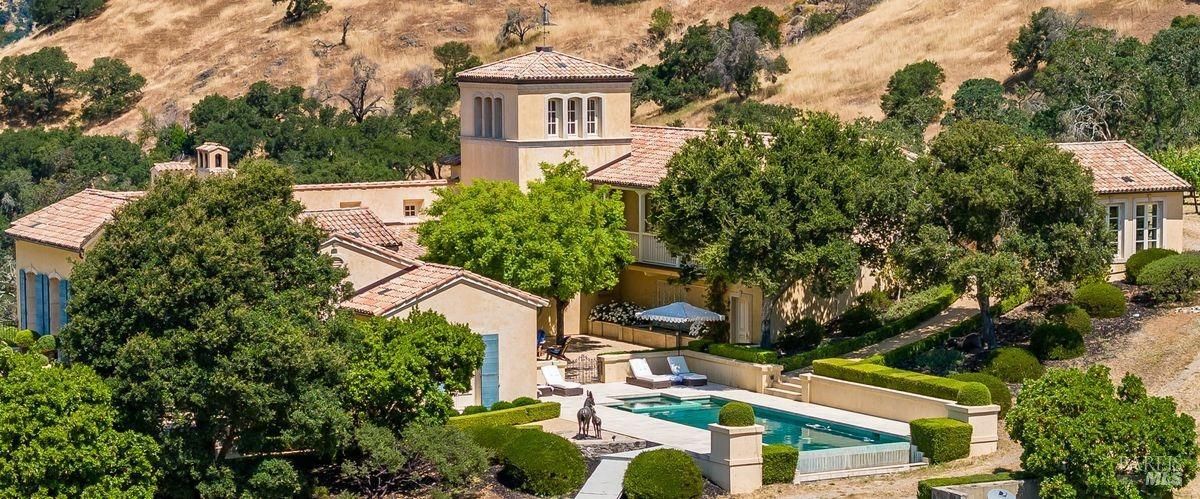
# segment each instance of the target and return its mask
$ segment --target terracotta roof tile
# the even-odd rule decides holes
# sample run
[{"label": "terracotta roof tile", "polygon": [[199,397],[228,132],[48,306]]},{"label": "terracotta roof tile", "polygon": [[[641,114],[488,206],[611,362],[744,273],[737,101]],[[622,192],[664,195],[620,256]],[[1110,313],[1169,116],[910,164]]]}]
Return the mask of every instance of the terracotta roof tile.
[{"label": "terracotta roof tile", "polygon": [[546,49],[539,50],[483,65],[458,73],[456,78],[460,81],[506,81],[510,82],[583,81],[632,81],[635,76],[632,72]]},{"label": "terracotta roof tile", "polygon": [[419,259],[423,257],[427,249],[418,243],[417,224],[406,224],[388,227],[400,242],[400,247],[394,251],[408,258]]},{"label": "terracotta roof tile", "polygon": [[704,137],[708,130],[704,129],[640,126],[632,126],[631,130],[632,144],[630,154],[614,161],[590,173],[587,178],[592,182],[620,187],[647,188],[654,188],[667,174],[667,164],[689,139]]},{"label": "terracotta roof tile", "polygon": [[400,241],[370,209],[361,207],[349,208],[304,211],[300,215],[302,219],[310,218],[321,228],[332,234],[343,234],[366,241],[372,244],[388,248],[396,248],[402,245]]},{"label": "terracotta roof tile", "polygon": [[440,186],[444,186],[448,185],[448,180],[442,179],[428,179],[424,180],[410,180],[388,181],[364,182],[331,183],[321,184],[298,184],[293,186],[293,191],[335,190],[346,189],[367,189],[401,187]]},{"label": "terracotta roof tile", "polygon": [[1125,141],[1104,141],[1102,142],[1080,142],[1055,144],[1060,148],[1073,153],[1081,165],[1092,172],[1095,191],[1102,194],[1140,192],[1156,192],[1189,191],[1192,187],[1185,181]]},{"label": "terracotta roof tile", "polygon": [[548,301],[542,298],[468,271],[462,268],[425,262],[418,263],[366,288],[342,304],[342,306],[365,314],[381,316],[399,308],[405,308],[419,299],[437,292],[447,285],[459,280],[470,282],[534,306],[542,307],[548,305]]},{"label": "terracotta roof tile", "polygon": [[82,251],[84,247],[103,227],[112,218],[116,210],[132,200],[142,196],[143,192],[118,192],[93,189],[86,189],[58,202],[29,214],[13,222],[5,233],[14,238],[28,240],[78,251]]}]

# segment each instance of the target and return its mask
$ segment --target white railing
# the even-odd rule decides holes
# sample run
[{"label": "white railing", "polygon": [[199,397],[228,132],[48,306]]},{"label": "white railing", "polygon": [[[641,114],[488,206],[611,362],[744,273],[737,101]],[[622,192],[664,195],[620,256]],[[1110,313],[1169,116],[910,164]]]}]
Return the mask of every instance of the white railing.
[{"label": "white railing", "polygon": [[662,242],[657,239],[653,234],[630,232],[626,232],[635,243],[634,253],[635,259],[639,262],[671,267],[679,267],[679,259],[670,253]]},{"label": "white railing", "polygon": [[905,464],[909,464],[914,457],[911,450],[909,441],[892,443],[803,451],[799,453],[797,468],[798,474],[804,474],[878,467]]}]

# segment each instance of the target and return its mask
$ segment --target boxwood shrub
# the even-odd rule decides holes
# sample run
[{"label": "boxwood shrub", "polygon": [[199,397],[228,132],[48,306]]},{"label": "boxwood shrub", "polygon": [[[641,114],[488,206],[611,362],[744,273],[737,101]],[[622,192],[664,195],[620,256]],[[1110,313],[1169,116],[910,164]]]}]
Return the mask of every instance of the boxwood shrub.
[{"label": "boxwood shrub", "polygon": [[487,407],[480,405],[472,405],[464,408],[460,415],[469,415],[483,413],[488,411]]},{"label": "boxwood shrub", "polygon": [[751,426],[755,424],[755,417],[753,407],[748,404],[734,401],[726,404],[720,409],[718,417],[719,424],[724,426],[737,427]]},{"label": "boxwood shrub", "polygon": [[536,404],[539,402],[535,399],[530,397],[518,397],[511,402],[513,407],[521,407]]},{"label": "boxwood shrub", "polygon": [[487,409],[490,411],[497,411],[509,409],[515,407],[511,402],[502,400],[494,403]]},{"label": "boxwood shrub", "polygon": [[792,483],[796,474],[799,451],[795,446],[781,444],[763,446],[763,484]]},{"label": "boxwood shrub", "polygon": [[1127,282],[1138,284],[1138,278],[1144,268],[1149,264],[1160,259],[1178,254],[1178,251],[1162,248],[1149,248],[1137,252],[1131,256],[1127,260],[1125,265],[1126,277]]},{"label": "boxwood shrub", "polygon": [[1022,383],[1028,380],[1040,378],[1044,374],[1045,369],[1034,354],[1024,349],[1015,347],[1002,347],[993,352],[982,372],[996,377],[1007,383]]},{"label": "boxwood shrub", "polygon": [[1138,276],[1138,284],[1148,286],[1150,297],[1157,302],[1185,302],[1190,300],[1196,291],[1200,289],[1200,253],[1184,253],[1159,259],[1145,266]]},{"label": "boxwood shrub", "polygon": [[630,462],[623,479],[624,496],[630,499],[655,499],[668,498],[691,499],[702,497],[704,480],[700,470],[691,457],[682,451],[675,449],[657,449],[640,453]]},{"label": "boxwood shrub", "polygon": [[986,387],[978,383],[961,381],[898,369],[876,364],[864,363],[849,359],[820,359],[813,363],[814,374],[859,383],[955,401],[960,404],[974,406],[991,404],[990,393]]},{"label": "boxwood shrub", "polygon": [[470,428],[480,426],[511,426],[556,418],[560,415],[561,407],[558,402],[544,402],[531,405],[466,415],[451,417],[448,424],[460,428]]},{"label": "boxwood shrub", "polygon": [[702,352],[706,352],[709,346],[715,343],[712,339],[701,338],[703,339],[697,339],[690,342],[686,345],[686,348],[693,351]]},{"label": "boxwood shrub", "polygon": [[751,346],[737,345],[725,343],[711,343],[707,349],[707,353],[736,360],[739,360],[747,362],[767,364],[774,363],[778,360],[778,355],[775,351]]},{"label": "boxwood shrub", "polygon": [[1062,324],[1079,333],[1081,337],[1086,336],[1091,333],[1092,329],[1091,319],[1085,310],[1073,304],[1060,304],[1048,310],[1046,316],[1050,321]]},{"label": "boxwood shrub", "polygon": [[536,429],[532,429],[510,426],[480,426],[469,428],[465,430],[472,439],[480,446],[491,451],[494,463],[503,461],[503,454],[504,450],[508,444],[516,440],[516,437],[524,432],[541,431]]},{"label": "boxwood shrub", "polygon": [[910,431],[912,442],[933,464],[946,462],[969,456],[972,433],[972,426],[967,423],[947,418],[925,418],[910,421]]},{"label": "boxwood shrub", "polygon": [[1123,316],[1126,312],[1126,297],[1120,288],[1108,282],[1093,282],[1080,287],[1075,291],[1074,303],[1085,310],[1090,316],[1102,318],[1113,318]]},{"label": "boxwood shrub", "polygon": [[501,482],[511,488],[539,496],[559,496],[569,494],[582,486],[587,472],[582,453],[578,447],[561,436],[534,430],[518,430],[515,437],[501,451],[503,467],[498,475]]},{"label": "boxwood shrub", "polygon": [[1063,360],[1077,358],[1085,353],[1085,347],[1083,337],[1078,331],[1066,325],[1059,323],[1045,323],[1040,325],[1035,329],[1031,338],[1031,348],[1040,360]]},{"label": "boxwood shrub", "polygon": [[1012,405],[1012,394],[1005,382],[994,376],[983,373],[962,373],[949,376],[952,379],[967,382],[977,382],[987,387],[990,395],[990,399],[992,403],[1000,406],[1000,411],[999,416],[1002,420]]}]

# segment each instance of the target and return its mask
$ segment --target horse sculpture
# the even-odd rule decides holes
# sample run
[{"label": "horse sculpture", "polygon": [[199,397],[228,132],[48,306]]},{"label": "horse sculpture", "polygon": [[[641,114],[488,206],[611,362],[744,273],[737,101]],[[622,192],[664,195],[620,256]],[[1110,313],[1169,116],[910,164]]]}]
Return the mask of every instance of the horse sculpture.
[{"label": "horse sculpture", "polygon": [[583,407],[577,412],[577,421],[579,428],[579,434],[585,438],[589,437],[590,430],[593,428],[596,434],[596,438],[600,438],[601,432],[601,420],[597,415],[595,409],[595,403],[592,392],[588,391]]}]

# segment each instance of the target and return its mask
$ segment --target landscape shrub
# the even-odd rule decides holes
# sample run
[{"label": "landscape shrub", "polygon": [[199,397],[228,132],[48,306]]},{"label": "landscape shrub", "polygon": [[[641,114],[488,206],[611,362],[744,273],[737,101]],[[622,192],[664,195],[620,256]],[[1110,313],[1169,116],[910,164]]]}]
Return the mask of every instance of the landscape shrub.
[{"label": "landscape shrub", "polygon": [[29,350],[36,342],[36,336],[34,332],[29,330],[20,330],[15,333],[14,345],[23,351]]},{"label": "landscape shrub", "polygon": [[539,402],[535,399],[530,397],[518,397],[511,402],[513,407],[521,407],[536,404]]},{"label": "landscape shrub", "polygon": [[818,375],[864,384],[955,401],[964,405],[987,405],[991,403],[990,394],[985,386],[977,383],[959,381],[946,378],[898,369],[882,365],[858,362],[850,359],[833,358],[814,361],[813,372]]},{"label": "landscape shrub", "polygon": [[1045,369],[1034,354],[1024,349],[1016,347],[1003,347],[994,351],[982,372],[996,377],[1007,383],[1022,383],[1028,380],[1040,378],[1044,374]]},{"label": "landscape shrub", "polygon": [[[969,319],[961,322],[957,325],[946,329],[938,333],[930,335],[920,340],[898,348],[884,354],[886,363],[888,366],[906,365],[910,364],[914,358],[922,352],[943,346],[951,338],[957,338],[980,330],[980,317],[977,315]],[[992,309],[994,316],[998,317],[1024,303],[1030,299],[1033,295],[1032,291],[1026,287],[1011,295],[1004,298]]]},{"label": "landscape shrub", "polygon": [[509,409],[516,407],[510,402],[501,400],[494,403],[487,409],[490,411],[497,411]]},{"label": "landscape shrub", "polygon": [[589,313],[589,321],[601,321],[625,325],[634,325],[640,321],[636,318],[636,314],[644,309],[634,303],[626,302],[613,302],[594,306]]},{"label": "landscape shrub", "polygon": [[967,382],[976,382],[986,386],[990,394],[990,399],[992,403],[1000,406],[999,418],[1003,419],[1007,412],[1012,406],[1012,394],[1009,388],[1005,382],[993,375],[982,373],[961,373],[950,376],[951,379]]},{"label": "landscape shrub", "polygon": [[1177,251],[1164,248],[1148,248],[1135,253],[1127,259],[1125,266],[1126,278],[1127,282],[1134,284],[1138,284],[1138,277],[1146,266],[1151,263],[1160,259],[1179,254]]},{"label": "landscape shrub", "polygon": [[963,353],[957,350],[948,348],[938,348],[921,353],[914,360],[914,365],[923,368],[933,375],[944,376],[952,372],[956,372],[962,367],[965,357]]},{"label": "landscape shrub", "polygon": [[755,363],[762,363],[766,364],[775,363],[778,359],[778,355],[776,351],[750,346],[740,345],[736,345],[725,343],[713,343],[708,346],[707,353],[736,360]]},{"label": "landscape shrub", "polygon": [[939,487],[983,483],[1012,480],[1025,478],[1026,474],[1019,472],[1014,473],[1006,472],[991,474],[982,474],[954,477],[945,477],[922,480],[918,482],[918,499],[932,499],[932,489]]},{"label": "landscape shrub", "polygon": [[783,444],[775,444],[763,446],[763,484],[792,483],[796,472],[799,450],[794,446]]},{"label": "landscape shrub", "polygon": [[34,348],[35,350],[44,354],[49,354],[57,349],[57,341],[56,336],[49,334],[40,337],[35,341]]},{"label": "landscape shrub", "polygon": [[407,460],[406,468],[410,479],[437,483],[444,486],[459,487],[474,481],[485,473],[488,468],[489,450],[477,442],[472,435],[460,429],[443,425],[431,425],[413,424],[404,429],[399,447]]},{"label": "landscape shrub", "polygon": [[947,418],[925,418],[910,421],[910,433],[913,444],[934,464],[946,462],[969,456],[972,433],[972,426],[967,423]]},{"label": "landscape shrub", "polygon": [[1150,297],[1155,301],[1161,303],[1190,301],[1195,292],[1200,289],[1200,253],[1184,253],[1159,259],[1146,265],[1138,276],[1138,284],[1148,286]]},{"label": "landscape shrub", "polygon": [[300,477],[297,471],[287,460],[273,458],[261,461],[257,466],[247,482],[248,493],[245,497],[256,498],[274,498],[293,497],[301,491]]},{"label": "landscape shrub", "polygon": [[1090,316],[1102,318],[1114,318],[1122,316],[1126,313],[1126,297],[1120,288],[1108,282],[1095,282],[1084,285],[1077,289],[1074,298],[1074,303],[1085,310]]},{"label": "landscape shrub", "polygon": [[811,349],[819,345],[825,335],[824,327],[814,319],[810,317],[806,317],[787,325],[775,341],[774,346],[785,353],[793,353]]},{"label": "landscape shrub", "polygon": [[887,324],[896,321],[918,312],[932,304],[937,303],[947,298],[957,298],[950,284],[931,287],[909,295],[893,302],[891,306],[882,314],[882,318]]},{"label": "landscape shrub", "polygon": [[11,327],[4,326],[0,328],[0,345],[7,346],[15,346],[16,336],[18,329]]},{"label": "landscape shrub", "polygon": [[561,407],[558,402],[544,402],[536,404],[513,408],[466,415],[462,415],[449,418],[448,424],[458,428],[468,428],[480,426],[511,426],[556,418],[560,415]]},{"label": "landscape shrub", "polygon": [[712,339],[703,338],[701,339],[693,340],[687,344],[686,348],[693,351],[702,352],[706,352],[709,346],[715,343]]},{"label": "landscape shrub", "polygon": [[503,456],[503,452],[506,446],[513,441],[523,432],[540,431],[540,430],[509,426],[480,426],[468,428],[466,431],[472,440],[481,447],[490,451],[493,459],[497,462],[501,461]]},{"label": "landscape shrub", "polygon": [[1083,337],[1078,331],[1066,325],[1059,323],[1044,323],[1035,329],[1031,339],[1031,348],[1040,360],[1064,360],[1076,358],[1086,353]]},{"label": "landscape shrub", "polygon": [[[657,499],[668,498],[691,499],[702,497],[704,484],[704,478],[692,458],[682,451],[675,449],[656,449],[639,454],[630,462],[623,479],[624,495],[630,499]],[[795,471],[795,461],[791,467]]]},{"label": "landscape shrub", "polygon": [[755,417],[753,407],[748,404],[734,401],[726,404],[720,409],[718,419],[720,425],[734,427],[740,427],[751,426],[755,424]]},{"label": "landscape shrub", "polygon": [[502,454],[503,466],[498,476],[501,482],[511,488],[539,496],[555,496],[566,495],[578,489],[583,484],[587,470],[582,454],[579,448],[561,436],[540,431],[528,430],[518,432],[513,440],[503,447]]},{"label": "landscape shrub", "polygon": [[861,336],[882,326],[882,322],[879,311],[874,309],[867,305],[861,304],[856,304],[845,311],[835,322],[837,330],[843,335],[854,337]]},{"label": "landscape shrub", "polygon": [[1077,332],[1082,336],[1086,336],[1091,333],[1092,329],[1091,319],[1085,310],[1073,304],[1060,304],[1047,311],[1046,318],[1052,322],[1062,324]]},{"label": "landscape shrub", "polygon": [[482,413],[487,412],[488,408],[481,405],[473,405],[465,407],[462,411],[460,415],[470,415]]}]

